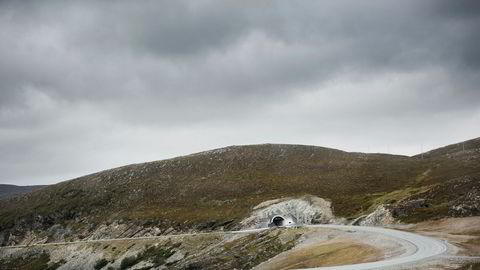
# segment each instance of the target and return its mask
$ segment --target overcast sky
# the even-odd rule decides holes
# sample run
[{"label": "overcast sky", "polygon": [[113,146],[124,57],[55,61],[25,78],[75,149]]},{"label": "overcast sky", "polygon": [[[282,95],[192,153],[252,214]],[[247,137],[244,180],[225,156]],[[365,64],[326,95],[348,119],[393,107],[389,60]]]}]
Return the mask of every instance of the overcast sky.
[{"label": "overcast sky", "polygon": [[336,148],[348,151],[377,152],[411,155],[437,147],[480,136],[480,1],[452,0],[287,1],[126,1],[0,1],[0,182],[23,185],[53,183],[97,171],[126,164],[162,159],[230,145],[266,143],[309,144]]}]

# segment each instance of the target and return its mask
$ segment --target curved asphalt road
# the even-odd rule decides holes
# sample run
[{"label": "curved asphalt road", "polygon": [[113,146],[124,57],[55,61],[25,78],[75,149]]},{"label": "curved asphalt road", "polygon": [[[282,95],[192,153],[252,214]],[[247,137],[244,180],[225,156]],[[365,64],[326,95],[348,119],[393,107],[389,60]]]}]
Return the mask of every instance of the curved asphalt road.
[{"label": "curved asphalt road", "polygon": [[349,265],[326,267],[310,268],[308,269],[328,270],[332,269],[341,270],[352,270],[375,269],[379,269],[410,264],[414,264],[433,257],[444,254],[447,250],[447,246],[444,242],[428,237],[412,233],[378,227],[352,226],[345,225],[308,225],[305,227],[337,229],[351,231],[362,231],[372,233],[376,233],[385,235],[406,241],[414,246],[416,250],[409,252],[407,247],[407,252],[399,256],[380,261]]},{"label": "curved asphalt road", "polygon": [[[412,233],[378,227],[355,226],[343,225],[307,225],[304,227],[317,228],[323,228],[336,229],[350,231],[362,231],[377,234],[381,234],[408,242],[409,246],[405,248],[408,251],[399,256],[380,261],[366,263],[338,266],[328,267],[308,268],[311,270],[329,270],[333,269],[340,270],[353,270],[378,269],[417,263],[420,261],[434,257],[443,254],[447,251],[447,247],[444,242],[431,238]],[[164,237],[173,237],[193,235],[212,234],[236,234],[253,233],[269,229],[267,228],[255,229],[237,231],[224,231],[204,233],[169,235],[158,236],[125,238],[89,240],[70,242],[63,242],[39,244],[33,244],[29,246],[43,246],[66,245],[80,243],[117,241],[130,240],[153,239]],[[1,248],[24,248],[30,245],[18,245],[16,246],[6,246]]]}]

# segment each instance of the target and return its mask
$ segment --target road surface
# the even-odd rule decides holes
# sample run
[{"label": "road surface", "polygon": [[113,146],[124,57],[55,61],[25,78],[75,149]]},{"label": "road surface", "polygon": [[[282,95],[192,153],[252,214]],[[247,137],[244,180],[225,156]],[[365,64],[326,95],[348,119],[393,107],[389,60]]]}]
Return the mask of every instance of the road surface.
[{"label": "road surface", "polygon": [[410,247],[406,247],[406,252],[399,256],[380,261],[365,263],[339,266],[310,268],[308,269],[328,270],[332,269],[341,270],[352,270],[375,269],[380,269],[399,266],[415,264],[428,259],[444,254],[447,250],[447,246],[445,242],[428,237],[412,233],[396,230],[377,227],[356,226],[342,225],[309,225],[305,227],[322,228],[337,229],[351,231],[362,231],[377,234],[381,234],[399,239],[407,242],[412,245]]}]

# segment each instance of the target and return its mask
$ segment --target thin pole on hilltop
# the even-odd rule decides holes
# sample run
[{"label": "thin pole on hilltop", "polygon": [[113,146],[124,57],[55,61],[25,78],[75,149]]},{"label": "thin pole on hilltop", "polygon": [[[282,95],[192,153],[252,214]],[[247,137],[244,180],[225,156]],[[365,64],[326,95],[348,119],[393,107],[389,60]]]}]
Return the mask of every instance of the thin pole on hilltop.
[{"label": "thin pole on hilltop", "polygon": [[424,155],[423,146],[423,142],[421,145],[421,158],[423,161]]}]

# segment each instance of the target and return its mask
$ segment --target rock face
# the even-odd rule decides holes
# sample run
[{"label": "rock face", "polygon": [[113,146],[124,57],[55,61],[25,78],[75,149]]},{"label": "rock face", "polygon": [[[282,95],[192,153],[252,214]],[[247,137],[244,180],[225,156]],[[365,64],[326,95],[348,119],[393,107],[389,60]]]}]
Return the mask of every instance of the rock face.
[{"label": "rock face", "polygon": [[410,200],[406,199],[401,201],[394,204],[384,204],[378,205],[376,209],[371,213],[367,215],[361,216],[356,219],[351,223],[352,225],[369,226],[383,226],[391,224],[400,223],[400,218],[407,216],[410,212],[418,209],[427,208],[429,203],[424,199],[414,199]]},{"label": "rock face", "polygon": [[167,236],[151,239],[133,240],[124,240],[74,243],[61,245],[33,246],[26,248],[0,248],[0,270],[54,269],[63,270],[92,269],[131,269],[182,270],[191,269],[214,270],[249,269],[290,249],[306,238],[304,234],[309,232],[302,229],[293,229],[287,230],[274,229],[258,232],[239,234],[221,233],[197,235],[186,235],[174,237]]},{"label": "rock face", "polygon": [[369,226],[381,226],[389,224],[393,224],[397,222],[396,221],[392,212],[391,208],[387,205],[380,205],[376,208],[377,209],[368,215],[359,218],[352,222],[352,225]]},{"label": "rock face", "polygon": [[451,216],[460,217],[480,215],[480,191],[477,187],[477,189],[472,189],[468,191],[465,195],[461,196],[449,204],[449,213]]},{"label": "rock face", "polygon": [[343,223],[345,219],[337,218],[333,215],[330,201],[314,196],[304,196],[299,198],[286,198],[266,201],[253,208],[253,213],[247,218],[240,222],[241,226],[244,228],[258,228],[267,227],[270,221],[270,217],[278,215],[293,217],[296,221],[297,225],[312,224]]},{"label": "rock face", "polygon": [[8,246],[15,245],[20,245],[37,244],[49,242],[56,242],[105,239],[116,238],[120,238],[145,237],[163,235],[175,233],[174,228],[161,230],[162,224],[156,223],[141,223],[130,221],[113,222],[108,224],[104,224],[96,225],[87,221],[82,221],[88,223],[88,227],[83,230],[75,232],[71,229],[71,226],[66,226],[59,224],[49,225],[51,224],[43,222],[46,218],[39,216],[37,218],[38,222],[34,223],[35,226],[30,226],[25,222],[21,222],[12,230],[8,230],[0,231],[0,245]]}]

